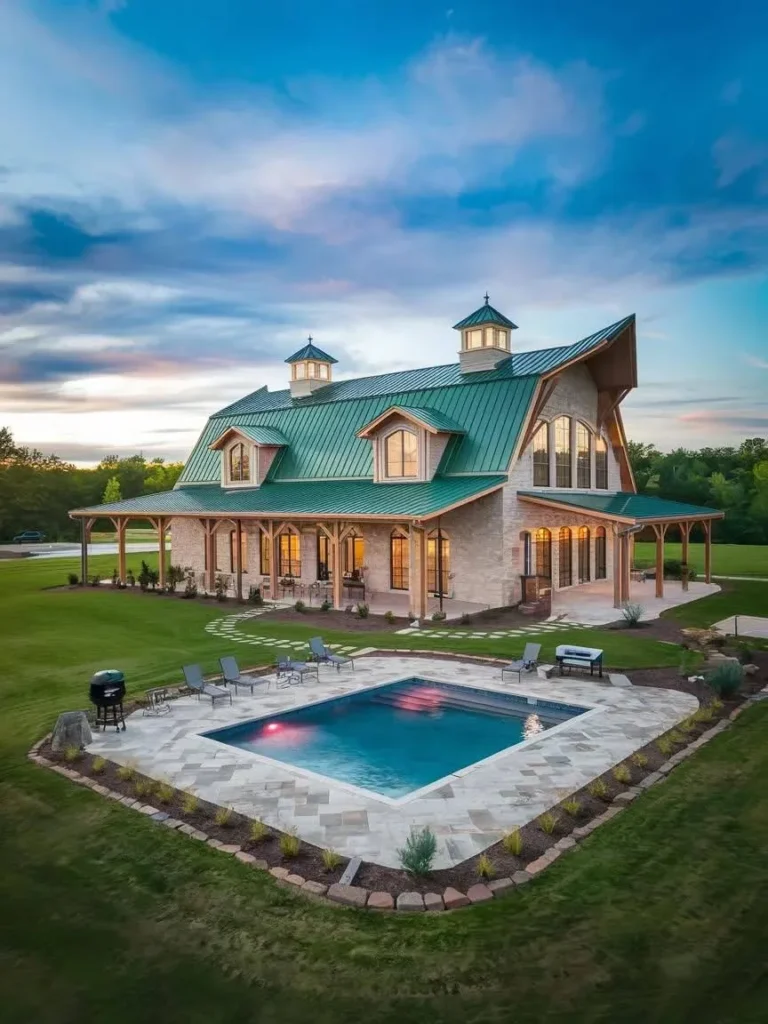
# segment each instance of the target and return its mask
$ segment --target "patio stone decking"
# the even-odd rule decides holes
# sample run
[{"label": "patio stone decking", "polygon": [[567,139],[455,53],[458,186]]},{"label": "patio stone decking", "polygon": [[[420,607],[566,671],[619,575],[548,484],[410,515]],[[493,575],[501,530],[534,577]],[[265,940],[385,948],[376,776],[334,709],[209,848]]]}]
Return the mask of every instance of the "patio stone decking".
[{"label": "patio stone decking", "polygon": [[[412,826],[430,825],[438,837],[437,868],[453,866],[494,844],[505,832],[523,825],[695,711],[698,702],[687,693],[643,687],[615,689],[607,683],[573,678],[538,679],[524,676],[520,686],[501,685],[498,668],[457,660],[371,656],[357,659],[356,672],[321,668],[319,681],[287,689],[235,694],[232,705],[212,707],[209,702],[186,696],[173,702],[171,714],[160,718],[130,715],[125,733],[97,733],[87,749],[121,763],[132,762],[146,775],[196,793],[203,800],[233,807],[236,811],[283,830],[294,826],[302,839],[321,847],[333,847],[345,856],[358,856],[391,867],[399,866],[397,854]],[[521,692],[544,699],[596,706],[596,710],[566,723],[555,731],[450,776],[442,785],[395,804],[375,795],[205,738],[199,733],[408,676],[508,692]]]}]

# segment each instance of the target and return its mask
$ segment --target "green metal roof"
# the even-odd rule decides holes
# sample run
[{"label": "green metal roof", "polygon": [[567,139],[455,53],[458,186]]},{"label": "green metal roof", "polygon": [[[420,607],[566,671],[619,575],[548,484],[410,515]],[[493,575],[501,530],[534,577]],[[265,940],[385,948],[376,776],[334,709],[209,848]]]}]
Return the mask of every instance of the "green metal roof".
[{"label": "green metal roof", "polygon": [[[437,431],[459,434],[465,433],[464,428],[460,426],[450,417],[434,409],[413,406],[393,405],[384,411],[395,413],[399,412],[413,417],[427,426]],[[366,424],[363,429],[370,424]]]},{"label": "green metal roof", "polygon": [[472,499],[478,495],[501,487],[507,478],[503,474],[473,477],[435,478],[431,482],[380,484],[369,481],[329,481],[264,484],[261,488],[224,489],[219,486],[186,487],[78,510],[78,514],[99,515],[121,514],[146,515],[191,515],[222,514],[260,516],[280,515],[353,517],[372,516],[421,519],[433,516],[442,510]]},{"label": "green metal roof", "polygon": [[272,427],[256,425],[236,425],[232,424],[223,428],[211,443],[214,444],[230,430],[235,429],[250,439],[255,443],[260,445],[279,446],[286,446],[288,442],[285,436],[278,430]]},{"label": "green metal roof", "polygon": [[454,329],[458,330],[485,324],[496,324],[505,326],[512,329],[517,329],[517,325],[490,305],[486,296],[485,304],[465,318],[454,325]]},{"label": "green metal roof", "polygon": [[667,500],[646,494],[637,494],[625,492],[598,494],[590,494],[558,490],[520,491],[519,497],[530,497],[555,502],[564,506],[595,512],[608,516],[641,522],[681,518],[700,518],[721,517],[723,513],[715,509]]},{"label": "green metal roof", "polygon": [[327,362],[333,364],[337,363],[336,359],[326,353],[311,342],[310,342],[284,361],[288,364],[310,359]]}]

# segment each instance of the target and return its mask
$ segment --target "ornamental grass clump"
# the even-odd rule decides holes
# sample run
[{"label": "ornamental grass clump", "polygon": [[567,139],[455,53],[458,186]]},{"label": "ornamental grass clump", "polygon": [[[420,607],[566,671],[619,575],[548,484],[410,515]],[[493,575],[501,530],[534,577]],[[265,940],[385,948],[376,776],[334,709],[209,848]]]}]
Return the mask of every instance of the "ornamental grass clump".
[{"label": "ornamental grass clump", "polygon": [[158,786],[156,792],[156,796],[159,801],[164,804],[170,803],[174,795],[174,789],[167,781],[163,781]]},{"label": "ornamental grass clump", "polygon": [[633,603],[626,603],[622,609],[622,615],[627,626],[631,628],[635,628],[639,627],[644,610],[641,605]]},{"label": "ornamental grass clump", "polygon": [[434,833],[428,825],[420,830],[412,829],[406,841],[405,847],[397,851],[401,863],[404,869],[413,875],[425,875],[430,872],[437,849],[437,841]]},{"label": "ornamental grass clump", "polygon": [[214,817],[214,821],[217,826],[223,828],[232,827],[233,807],[219,807],[216,811]]},{"label": "ornamental grass clump", "polygon": [[335,850],[331,848],[323,850],[321,855],[324,871],[329,872],[334,871],[340,864],[342,860],[341,855]]},{"label": "ornamental grass clump", "polygon": [[117,770],[117,774],[120,779],[127,782],[132,780],[136,773],[136,767],[130,762],[120,766]]},{"label": "ornamental grass clump", "polygon": [[743,678],[743,670],[739,662],[722,662],[706,674],[705,679],[708,686],[721,698],[729,698],[735,696],[741,686]]},{"label": "ornamental grass clump", "polygon": [[627,785],[632,782],[631,772],[628,766],[624,763],[621,763],[615,766],[612,773],[617,782]]},{"label": "ornamental grass clump", "polygon": [[141,798],[151,795],[153,786],[150,780],[140,777],[135,779],[134,786],[134,791],[136,796]]},{"label": "ornamental grass clump", "polygon": [[523,840],[519,829],[517,829],[505,834],[502,840],[502,845],[506,852],[517,857],[521,855],[523,848]]},{"label": "ornamental grass clump", "polygon": [[198,797],[192,793],[186,793],[183,798],[181,806],[182,812],[186,815],[193,815],[197,811],[199,804]]},{"label": "ornamental grass clump", "polygon": [[644,753],[637,751],[631,755],[630,760],[632,764],[639,768],[645,768],[648,764],[648,757]]},{"label": "ornamental grass clump", "polygon": [[106,758],[99,756],[93,758],[91,765],[91,770],[93,774],[101,774],[105,771],[106,763]]},{"label": "ornamental grass clump", "polygon": [[574,798],[569,798],[561,803],[562,810],[571,817],[578,817],[582,812],[582,805],[580,801]]},{"label": "ornamental grass clump", "polygon": [[674,744],[669,735],[665,735],[660,737],[656,742],[657,749],[665,757],[670,755],[674,748]]},{"label": "ornamental grass clump", "polygon": [[280,835],[279,845],[282,855],[286,858],[295,858],[300,853],[301,841],[296,833],[293,829]]},{"label": "ornamental grass clump", "polygon": [[70,744],[65,747],[63,754],[65,762],[73,763],[79,760],[82,755],[82,752],[80,747],[74,744]]},{"label": "ornamental grass clump", "polygon": [[555,815],[550,812],[546,812],[537,819],[539,826],[544,833],[551,836],[554,832],[557,825],[558,819]]},{"label": "ornamental grass clump", "polygon": [[476,870],[479,877],[486,880],[492,879],[496,874],[496,870],[492,862],[486,854],[481,854],[476,865]]},{"label": "ornamental grass clump", "polygon": [[591,796],[606,801],[609,799],[609,791],[605,782],[601,779],[595,779],[588,787],[588,791]]},{"label": "ornamental grass clump", "polygon": [[250,840],[254,843],[261,843],[266,839],[269,833],[269,830],[266,824],[260,820],[255,820],[251,822],[250,829]]}]

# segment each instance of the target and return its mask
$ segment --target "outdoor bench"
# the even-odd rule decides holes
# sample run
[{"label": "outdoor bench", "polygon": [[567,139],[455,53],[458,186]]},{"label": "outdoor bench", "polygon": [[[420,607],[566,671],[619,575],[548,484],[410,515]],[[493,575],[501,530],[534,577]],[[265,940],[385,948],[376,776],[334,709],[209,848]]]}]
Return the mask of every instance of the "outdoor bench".
[{"label": "outdoor bench", "polygon": [[599,677],[602,678],[602,666],[603,650],[569,645],[558,645],[556,649],[556,658],[560,675],[564,674],[566,667],[569,671],[574,668],[585,669],[589,667],[590,675],[594,674],[595,667],[597,668]]}]

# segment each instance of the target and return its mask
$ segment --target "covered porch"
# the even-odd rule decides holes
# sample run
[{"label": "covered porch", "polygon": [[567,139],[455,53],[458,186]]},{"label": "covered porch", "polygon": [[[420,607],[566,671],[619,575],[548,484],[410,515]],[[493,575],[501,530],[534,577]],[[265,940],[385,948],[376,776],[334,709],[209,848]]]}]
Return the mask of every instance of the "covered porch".
[{"label": "covered porch", "polygon": [[[551,616],[568,622],[589,626],[599,626],[614,622],[620,617],[616,610],[613,580],[598,580],[565,590],[555,591],[552,598]],[[657,618],[666,610],[702,598],[721,589],[717,584],[691,580],[686,587],[681,580],[665,580],[663,597],[657,598],[653,579],[639,580],[630,580],[627,602],[639,605],[643,610],[640,621],[649,621]]]}]

